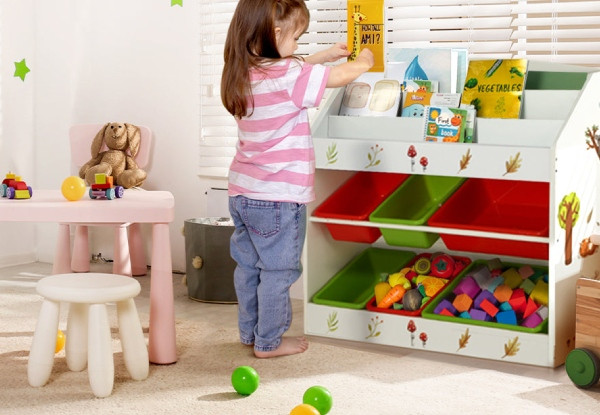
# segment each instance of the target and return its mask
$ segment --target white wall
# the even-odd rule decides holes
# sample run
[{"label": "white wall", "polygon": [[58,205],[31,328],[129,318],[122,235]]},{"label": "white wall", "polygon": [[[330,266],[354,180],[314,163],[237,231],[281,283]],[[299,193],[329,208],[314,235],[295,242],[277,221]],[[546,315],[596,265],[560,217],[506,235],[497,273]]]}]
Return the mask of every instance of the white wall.
[{"label": "white wall", "polygon": [[[71,124],[121,121],[150,127],[154,135],[153,157],[144,187],[149,190],[169,190],[175,195],[175,219],[171,226],[173,269],[185,270],[184,239],[180,231],[186,218],[206,216],[206,190],[213,186],[224,186],[223,181],[204,179],[197,177],[199,117],[199,1],[184,1],[184,7],[170,5],[170,0],[43,0],[1,0],[1,79],[3,126],[0,142],[0,175],[11,169],[21,176],[34,188],[59,188],[62,180],[73,172],[70,162],[67,132]],[[3,226],[0,239],[0,266],[30,256],[44,262],[53,262],[56,224]],[[91,250],[111,259],[111,236],[95,231]],[[14,63],[24,58],[31,71],[24,82],[14,76]]]}]

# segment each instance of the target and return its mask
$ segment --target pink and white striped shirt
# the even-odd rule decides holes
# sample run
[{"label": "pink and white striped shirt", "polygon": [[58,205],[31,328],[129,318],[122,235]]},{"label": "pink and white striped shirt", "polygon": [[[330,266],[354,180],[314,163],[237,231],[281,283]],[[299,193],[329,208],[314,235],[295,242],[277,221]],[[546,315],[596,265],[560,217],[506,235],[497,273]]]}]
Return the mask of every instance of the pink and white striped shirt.
[{"label": "pink and white striped shirt", "polygon": [[325,90],[330,68],[323,65],[313,65],[290,58],[265,67],[263,71],[253,70],[251,74],[252,88],[254,100],[254,111],[251,116],[238,119],[238,140],[236,154],[230,167],[228,195],[233,196],[242,195],[252,199],[300,203],[305,204],[315,200],[314,189],[315,158],[307,108],[319,106]]}]

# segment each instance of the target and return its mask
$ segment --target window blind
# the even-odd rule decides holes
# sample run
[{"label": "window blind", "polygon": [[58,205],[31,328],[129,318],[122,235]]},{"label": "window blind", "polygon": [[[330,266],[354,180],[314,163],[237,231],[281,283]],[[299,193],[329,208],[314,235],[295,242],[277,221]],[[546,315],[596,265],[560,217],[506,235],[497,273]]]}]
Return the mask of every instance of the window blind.
[{"label": "window blind", "polygon": [[[386,41],[388,46],[399,47],[437,46],[468,49],[470,58],[492,58],[529,57],[533,59],[580,65],[600,66],[600,0],[461,0],[385,0],[386,24]],[[199,176],[227,178],[229,165],[234,154],[237,134],[234,118],[223,108],[220,98],[220,79],[223,66],[223,48],[229,24],[238,1],[231,0],[204,0],[200,8],[200,73],[201,85],[199,165]],[[308,55],[337,42],[346,42],[346,0],[305,0],[311,14],[311,22],[307,31],[300,39],[297,54]]]}]

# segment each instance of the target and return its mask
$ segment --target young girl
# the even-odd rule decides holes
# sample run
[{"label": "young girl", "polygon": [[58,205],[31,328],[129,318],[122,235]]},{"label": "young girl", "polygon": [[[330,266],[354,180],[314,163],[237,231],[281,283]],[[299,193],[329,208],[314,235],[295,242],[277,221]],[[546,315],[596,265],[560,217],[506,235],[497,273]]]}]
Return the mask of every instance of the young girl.
[{"label": "young girl", "polygon": [[325,89],[345,86],[373,66],[373,54],[365,48],[355,60],[331,67],[322,65],[351,55],[344,44],[336,44],[328,49],[303,59],[293,56],[299,38],[309,25],[309,12],[303,0],[240,0],[229,27],[225,47],[221,94],[224,106],[236,119],[238,127],[237,151],[229,171],[229,208],[235,227],[230,246],[231,256],[238,263],[233,276],[239,306],[238,317],[241,343],[253,346],[255,356],[265,358],[304,352],[309,347],[305,338],[282,337],[291,325],[292,315],[289,288],[302,274],[301,258],[306,228],[306,204],[314,200],[314,183],[315,160],[307,109],[319,105]]}]

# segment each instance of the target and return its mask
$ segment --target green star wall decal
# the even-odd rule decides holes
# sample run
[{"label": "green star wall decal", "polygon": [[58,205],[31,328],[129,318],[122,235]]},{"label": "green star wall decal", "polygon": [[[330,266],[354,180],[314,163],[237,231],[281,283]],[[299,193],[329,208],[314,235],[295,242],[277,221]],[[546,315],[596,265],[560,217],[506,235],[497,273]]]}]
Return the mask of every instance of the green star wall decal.
[{"label": "green star wall decal", "polygon": [[25,60],[24,58],[22,61],[18,62],[14,62],[15,66],[15,70],[14,77],[20,77],[24,82],[26,74],[31,71],[30,70],[27,66]]},{"label": "green star wall decal", "polygon": [[183,0],[171,0],[171,7],[177,5],[178,5],[182,7],[183,5]]}]

